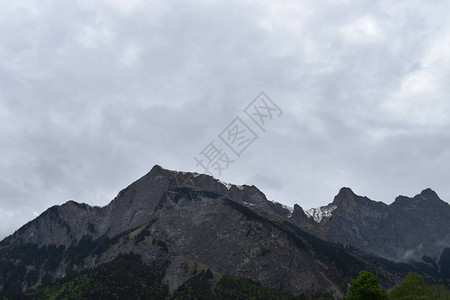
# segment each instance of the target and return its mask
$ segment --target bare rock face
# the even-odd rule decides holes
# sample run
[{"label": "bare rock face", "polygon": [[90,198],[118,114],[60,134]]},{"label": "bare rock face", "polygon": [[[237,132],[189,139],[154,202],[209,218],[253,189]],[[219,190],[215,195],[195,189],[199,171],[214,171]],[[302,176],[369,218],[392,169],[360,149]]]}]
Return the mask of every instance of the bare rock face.
[{"label": "bare rock face", "polygon": [[[165,273],[165,281],[172,291],[198,272],[209,269],[217,280],[225,274],[251,279],[263,285],[288,292],[313,296],[328,295],[338,299],[342,298],[350,281],[363,269],[377,273],[385,286],[391,286],[403,276],[383,264],[345,247],[349,245],[371,254],[392,259],[402,258],[409,249],[418,249],[413,255],[425,255],[435,263],[443,249],[447,246],[450,215],[448,205],[429,189],[414,198],[399,197],[391,206],[355,195],[349,188],[343,188],[331,204],[313,212],[305,212],[298,204],[291,209],[279,203],[268,201],[263,193],[254,186],[226,184],[208,175],[167,170],[155,165],[150,172],[120,192],[110,204],[104,207],[95,207],[70,201],[60,206],[52,207],[5,239],[0,244],[0,291],[25,291],[115,259],[121,254],[132,252],[141,256],[144,262],[158,265]],[[449,260],[447,250],[439,259],[446,267]]]},{"label": "bare rock face", "polygon": [[[356,195],[348,188],[342,188],[332,203],[321,208],[322,214],[320,220],[316,218],[315,222],[316,226],[309,228],[310,232],[324,239],[351,245],[365,252],[388,259],[401,262],[416,261],[437,263],[442,252],[445,248],[450,246],[450,205],[440,199],[436,193],[430,189],[426,189],[419,194],[412,198],[400,196],[390,205],[370,200],[369,198]],[[310,219],[315,220],[311,210]],[[326,216],[325,211],[333,211]]]},{"label": "bare rock face", "polygon": [[54,206],[4,240],[0,244],[0,265],[3,272],[0,276],[0,288],[6,291],[26,290],[110,261],[122,253],[138,253],[145,262],[159,265],[165,269],[165,281],[173,291],[191,276],[202,270],[210,269],[218,277],[228,274],[241,278],[250,278],[265,286],[277,288],[289,292],[311,295],[326,294],[341,298],[348,283],[357,273],[358,268],[349,272],[347,264],[373,270],[381,275],[387,283],[391,280],[389,273],[334,245],[320,240],[300,229],[295,222],[300,220],[312,224],[298,205],[292,211],[280,204],[268,201],[263,193],[253,186],[238,186],[225,184],[207,175],[170,171],[155,165],[150,172],[120,192],[110,204],[104,207],[95,207],[70,201],[60,206]]}]

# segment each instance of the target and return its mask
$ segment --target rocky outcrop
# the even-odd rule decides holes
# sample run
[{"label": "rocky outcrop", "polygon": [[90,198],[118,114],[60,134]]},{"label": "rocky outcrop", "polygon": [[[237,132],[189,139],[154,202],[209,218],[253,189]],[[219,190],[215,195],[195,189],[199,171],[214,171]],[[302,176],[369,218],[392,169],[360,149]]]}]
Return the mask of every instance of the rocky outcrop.
[{"label": "rocky outcrop", "polygon": [[392,260],[405,262],[412,261],[423,261],[423,259],[437,263],[440,255],[444,248],[450,246],[450,205],[440,199],[436,193],[430,189],[426,189],[419,194],[412,198],[400,196],[390,205],[380,202],[373,201],[368,198],[356,195],[348,188],[342,188],[332,203],[321,208],[321,212],[332,211],[328,214],[322,213],[320,220],[310,214],[310,219],[315,221],[316,226],[308,228],[309,232],[324,239],[351,245],[365,252]]},{"label": "rocky outcrop", "polygon": [[[402,259],[406,256],[420,259],[423,254],[430,264],[442,262],[443,270],[448,270],[448,251],[441,255],[442,250],[447,246],[450,214],[448,206],[430,189],[413,198],[399,197],[393,204],[388,205],[355,195],[349,188],[343,188],[330,204],[313,211],[305,211],[297,204],[292,208],[267,200],[265,195],[254,186],[226,184],[208,175],[171,171],[155,165],[150,172],[120,192],[110,204],[104,207],[95,207],[70,201],[60,206],[52,207],[5,239],[0,244],[0,291],[28,290],[113,260],[122,254],[134,252],[146,263],[154,265],[165,271],[164,281],[172,291],[199,272],[209,269],[217,280],[225,274],[256,281],[263,285],[288,292],[312,296],[327,295],[341,299],[350,281],[363,269],[377,273],[385,286],[391,286],[402,277],[392,266],[365,256],[364,252],[391,259]],[[356,247],[363,252],[351,250]]]},{"label": "rocky outcrop", "polygon": [[314,237],[296,226],[297,221],[312,224],[298,204],[292,210],[278,203],[268,201],[263,193],[253,186],[238,186],[225,184],[207,175],[171,171],[155,166],[150,172],[120,192],[110,204],[104,207],[95,207],[70,201],[60,206],[54,206],[4,240],[0,244],[0,287],[5,291],[26,290],[110,261],[121,254],[133,252],[140,255],[145,262],[161,266],[165,271],[165,281],[172,291],[200,271],[209,269],[218,277],[227,274],[240,278],[249,278],[265,286],[280,289],[287,292],[315,295],[326,294],[341,298],[348,283],[361,268],[371,269],[381,275],[385,282],[392,282],[392,274],[343,249]]}]

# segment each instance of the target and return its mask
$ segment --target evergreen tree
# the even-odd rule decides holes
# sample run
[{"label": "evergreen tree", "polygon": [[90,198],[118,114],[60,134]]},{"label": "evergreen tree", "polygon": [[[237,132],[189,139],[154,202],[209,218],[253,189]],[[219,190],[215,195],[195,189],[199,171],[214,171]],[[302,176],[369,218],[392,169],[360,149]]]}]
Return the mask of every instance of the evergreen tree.
[{"label": "evergreen tree", "polygon": [[353,281],[350,288],[349,292],[344,298],[344,300],[387,300],[387,296],[385,291],[381,287],[378,278],[373,274],[369,272],[365,271],[360,271],[358,278]]},{"label": "evergreen tree", "polygon": [[423,277],[415,273],[409,273],[406,277],[402,282],[391,289],[389,293],[389,298],[392,300],[431,300],[435,299],[435,298],[432,292],[426,285],[424,281]]}]

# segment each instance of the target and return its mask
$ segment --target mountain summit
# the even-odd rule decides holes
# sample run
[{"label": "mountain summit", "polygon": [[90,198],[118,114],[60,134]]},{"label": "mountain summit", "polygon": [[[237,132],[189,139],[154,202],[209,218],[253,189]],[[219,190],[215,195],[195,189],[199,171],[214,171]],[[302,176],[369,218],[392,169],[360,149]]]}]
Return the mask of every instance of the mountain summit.
[{"label": "mountain summit", "polygon": [[[436,192],[430,189],[426,189],[412,198],[404,196],[400,196],[390,205],[356,195],[348,188],[342,188],[332,203],[317,209],[310,210],[310,218],[316,222],[316,226],[310,228],[309,232],[327,240],[351,245],[365,252],[391,260],[401,262],[416,261],[423,262],[423,257],[432,258],[433,263],[437,263],[444,249],[450,246],[450,205],[440,199]],[[319,218],[317,211],[324,212]]]},{"label": "mountain summit", "polygon": [[[138,255],[145,265],[150,265],[159,271],[170,292],[176,291],[199,274],[208,274],[208,282],[214,286],[224,276],[250,279],[264,286],[286,292],[311,296],[329,295],[337,299],[342,298],[349,282],[356,277],[360,270],[369,270],[377,274],[385,286],[392,286],[402,275],[398,273],[415,267],[400,269],[375,257],[399,260],[410,258],[419,259],[424,255],[437,275],[440,254],[448,243],[450,213],[448,205],[428,190],[411,199],[404,197],[389,205],[356,195],[348,188],[343,188],[331,204],[312,211],[305,211],[297,204],[291,209],[279,203],[269,201],[256,186],[227,184],[207,175],[195,173],[171,171],[156,165],[145,175],[124,189],[106,207],[95,207],[71,201],[59,206],[53,206],[0,243],[0,292],[26,291],[83,273],[87,270],[104,265],[126,254]],[[429,205],[415,205],[425,200]]]},{"label": "mountain summit", "polygon": [[[318,256],[320,240],[295,227],[288,217],[292,213],[280,204],[268,201],[263,193],[253,186],[238,186],[223,183],[211,176],[194,173],[170,171],[156,165],[150,172],[124,189],[106,207],[95,207],[70,201],[62,205],[52,207],[5,239],[0,244],[0,288],[4,291],[26,291],[104,264],[123,254],[132,253],[139,255],[145,263],[158,266],[165,274],[164,281],[172,292],[195,275],[208,270],[212,272],[216,281],[227,274],[240,278],[249,278],[265,286],[279,289],[288,292],[313,295],[319,293],[342,296],[342,292],[338,285],[341,281],[348,282],[351,278],[345,268],[336,266],[332,262],[334,258],[326,255]],[[357,264],[366,265],[362,259],[354,258],[344,252],[343,256]],[[324,244],[323,247],[333,249],[333,245]]]}]

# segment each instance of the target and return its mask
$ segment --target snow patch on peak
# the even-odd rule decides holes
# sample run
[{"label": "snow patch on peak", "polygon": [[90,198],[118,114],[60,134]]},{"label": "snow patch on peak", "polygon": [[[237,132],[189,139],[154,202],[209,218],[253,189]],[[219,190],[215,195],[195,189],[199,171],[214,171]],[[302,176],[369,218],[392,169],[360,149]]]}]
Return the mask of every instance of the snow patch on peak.
[{"label": "snow patch on peak", "polygon": [[324,206],[317,208],[312,208],[308,210],[305,211],[305,214],[310,218],[311,218],[318,223],[319,223],[325,218],[329,218],[332,216],[332,212],[338,207],[336,205],[332,205],[330,206]]},{"label": "snow patch on peak", "polygon": [[279,204],[280,205],[285,209],[289,211],[291,213],[288,215],[292,215],[292,214],[294,210],[294,208],[290,206],[286,205],[283,204],[276,201],[271,200],[267,200],[275,204]]},{"label": "snow patch on peak", "polygon": [[227,190],[230,190],[233,186],[238,188],[239,190],[243,190],[244,188],[244,186],[242,185],[235,185],[230,183],[224,182],[218,179],[216,180],[227,188]]},{"label": "snow patch on peak", "polygon": [[284,209],[286,209],[291,213],[293,212],[294,208],[283,204],[273,200],[268,199],[268,201],[272,202],[273,204],[277,204],[281,205]]},{"label": "snow patch on peak", "polygon": [[293,213],[294,209],[293,207],[285,205],[282,204],[282,206],[283,208],[288,210],[290,213],[291,215]]},{"label": "snow patch on peak", "polygon": [[225,186],[229,191],[233,185],[229,183],[224,182],[220,180],[218,180],[221,184]]}]

